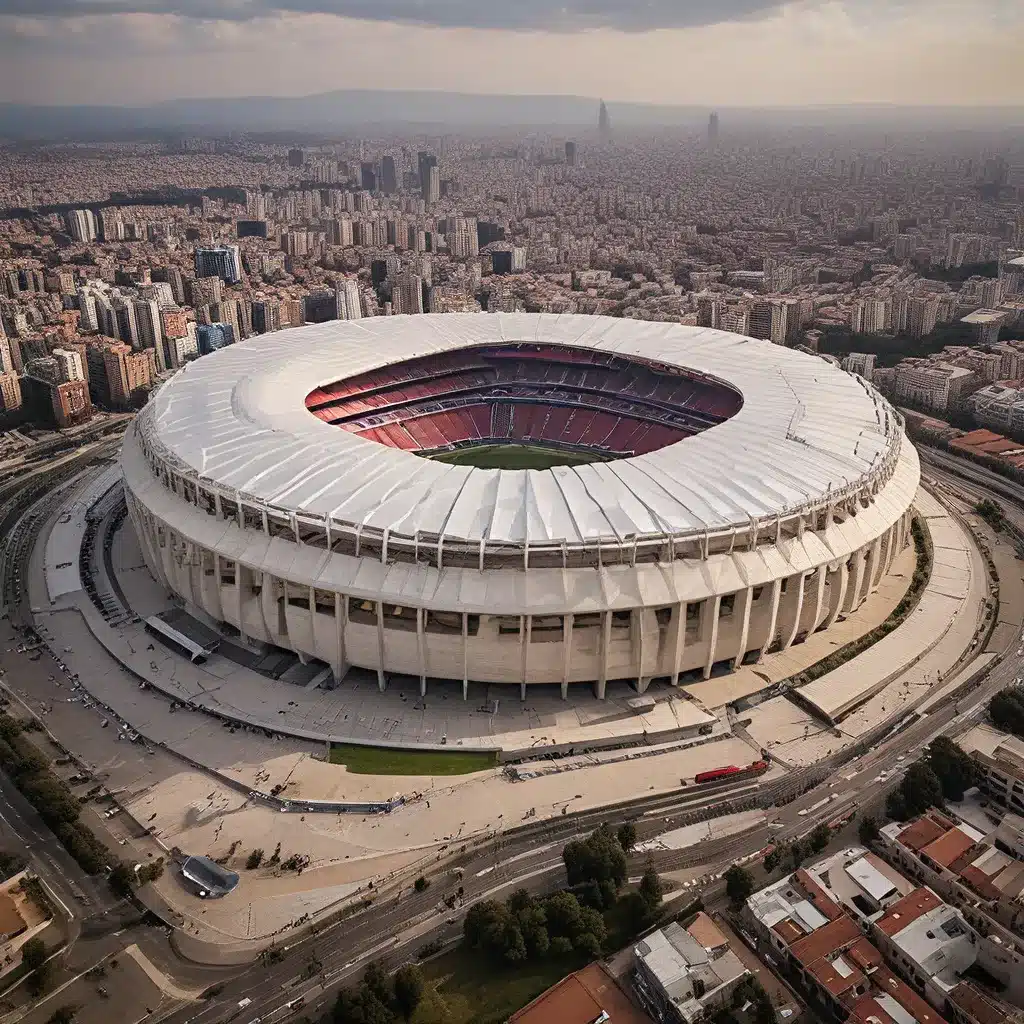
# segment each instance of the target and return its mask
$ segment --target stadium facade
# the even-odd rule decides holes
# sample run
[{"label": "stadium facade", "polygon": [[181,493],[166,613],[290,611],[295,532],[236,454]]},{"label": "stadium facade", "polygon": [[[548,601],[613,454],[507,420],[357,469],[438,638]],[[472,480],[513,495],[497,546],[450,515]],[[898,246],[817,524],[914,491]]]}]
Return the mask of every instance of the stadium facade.
[{"label": "stadium facade", "polygon": [[[191,610],[246,636],[327,663],[340,681],[352,665],[375,671],[382,690],[391,674],[457,680],[519,685],[524,699],[529,684],[591,684],[602,698],[609,680],[630,680],[643,693],[652,678],[710,674],[788,647],[856,612],[908,543],[920,466],[897,413],[870,385],[826,362],[765,342],[714,330],[598,317],[534,314],[448,314],[325,323],[248,340],[187,365],[155,395],[127,435],[121,457],[129,511],[151,572]],[[551,459],[548,469],[480,468],[517,452]]]}]

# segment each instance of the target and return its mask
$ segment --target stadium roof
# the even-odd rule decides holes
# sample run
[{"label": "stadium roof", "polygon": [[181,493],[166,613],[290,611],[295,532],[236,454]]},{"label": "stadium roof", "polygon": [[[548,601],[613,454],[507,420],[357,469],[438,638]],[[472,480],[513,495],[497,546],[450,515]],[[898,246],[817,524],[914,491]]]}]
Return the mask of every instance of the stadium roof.
[{"label": "stadium roof", "polygon": [[[203,486],[278,510],[394,537],[466,542],[470,544],[543,546],[633,542],[636,538],[710,534],[766,522],[879,485],[897,463],[902,435],[899,417],[870,386],[826,362],[767,342],[709,329],[581,315],[518,314],[447,314],[337,321],[265,335],[220,350],[186,366],[158,392],[138,421],[150,449]],[[467,346],[498,343],[569,344],[685,366],[727,382],[743,394],[744,406],[730,420],[650,454],[614,461],[540,470],[497,470],[445,464],[388,447],[324,423],[305,409],[305,396],[315,389],[374,368]]]}]

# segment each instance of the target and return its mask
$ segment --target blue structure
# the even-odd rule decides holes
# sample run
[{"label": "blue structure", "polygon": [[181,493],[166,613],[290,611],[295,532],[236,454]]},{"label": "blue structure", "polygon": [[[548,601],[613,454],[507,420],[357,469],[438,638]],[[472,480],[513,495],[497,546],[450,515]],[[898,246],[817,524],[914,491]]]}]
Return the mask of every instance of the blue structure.
[{"label": "blue structure", "polygon": [[238,245],[220,245],[206,248],[197,247],[195,254],[195,267],[197,277],[218,277],[228,284],[236,284],[240,282],[242,277],[242,270],[240,252]]},{"label": "blue structure", "polygon": [[205,355],[231,344],[236,341],[233,324],[225,323],[214,323],[210,324],[197,325],[196,331],[198,348],[201,355]]}]

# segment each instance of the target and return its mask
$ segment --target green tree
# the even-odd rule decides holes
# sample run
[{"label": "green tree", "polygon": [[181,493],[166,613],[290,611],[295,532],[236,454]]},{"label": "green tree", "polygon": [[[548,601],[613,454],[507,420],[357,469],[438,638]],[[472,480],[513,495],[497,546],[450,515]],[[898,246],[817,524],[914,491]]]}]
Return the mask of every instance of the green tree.
[{"label": "green tree", "polygon": [[636,935],[644,931],[651,922],[652,914],[651,909],[639,891],[631,891],[621,897],[617,906],[617,910],[621,917],[624,929],[631,936]]},{"label": "green tree", "polygon": [[364,986],[354,989],[343,989],[339,992],[332,1014],[333,1024],[394,1024],[395,1017],[390,1008],[379,1000],[375,994]]},{"label": "green tree", "polygon": [[637,831],[634,823],[630,822],[626,822],[620,826],[617,832],[617,837],[619,844],[625,853],[629,854],[635,846],[637,841]]},{"label": "green tree", "polygon": [[573,943],[574,950],[581,955],[586,957],[591,961],[600,957],[602,952],[601,942],[594,933],[587,932],[577,937]]},{"label": "green tree", "polygon": [[657,911],[661,903],[663,895],[663,888],[661,880],[657,873],[652,867],[648,867],[643,874],[639,888],[639,892],[652,917]]},{"label": "green tree", "polygon": [[1018,736],[1024,736],[1024,694],[1016,687],[1011,686],[999,691],[991,700],[989,706],[989,714],[993,722],[997,727],[1013,733]]},{"label": "green tree", "polygon": [[942,785],[934,772],[923,759],[912,764],[908,769],[898,789],[893,792],[887,802],[887,809],[892,817],[902,821],[915,816],[934,806],[941,806],[943,799]]},{"label": "green tree", "polygon": [[830,841],[831,837],[831,831],[829,827],[826,823],[820,823],[813,829],[808,838],[808,844],[812,853],[818,853],[825,849]]},{"label": "green tree", "polygon": [[949,737],[939,736],[929,745],[926,758],[928,766],[939,780],[945,799],[959,802],[963,797],[966,790],[978,784],[982,775],[975,761],[968,755]]},{"label": "green tree", "polygon": [[754,890],[754,882],[751,873],[738,865],[734,864],[725,872],[726,892],[732,903],[737,906],[745,902]]},{"label": "green tree", "polygon": [[867,846],[874,842],[879,836],[879,830],[877,822],[875,818],[871,816],[866,816],[861,819],[858,826],[858,834],[861,842]]},{"label": "green tree", "polygon": [[33,971],[42,966],[48,956],[44,940],[37,936],[27,940],[22,947],[21,959],[26,971]]},{"label": "green tree", "polygon": [[386,1006],[390,1006],[394,998],[394,990],[392,980],[389,974],[378,961],[371,961],[367,966],[364,972],[361,987],[373,993],[380,1002]]},{"label": "green tree", "polygon": [[798,869],[801,865],[806,856],[807,851],[805,845],[798,840],[795,840],[789,845],[788,850],[793,870]]},{"label": "green tree", "polygon": [[414,883],[414,888],[417,893],[423,893],[429,886],[429,881],[423,876],[419,876]]},{"label": "green tree", "polygon": [[113,867],[108,878],[108,883],[113,893],[120,898],[126,898],[132,895],[136,878],[131,865],[127,861],[119,860]]},{"label": "green tree", "polygon": [[778,845],[771,848],[764,858],[763,863],[764,870],[769,873],[773,872],[782,862],[787,848],[783,845]]},{"label": "green tree", "polygon": [[550,939],[550,953],[556,957],[565,957],[569,955],[573,952],[573,944],[571,939],[565,936],[556,936]]},{"label": "green tree", "polygon": [[607,907],[614,898],[627,877],[627,864],[626,855],[616,836],[607,824],[602,826],[585,839],[568,843],[562,851],[569,885],[584,887],[593,883],[597,885],[596,904]]},{"label": "green tree", "polygon": [[394,1003],[399,1013],[406,1021],[410,1021],[421,1001],[426,987],[425,978],[420,968],[415,965],[406,965],[399,968],[394,977],[393,983],[394,993]]},{"label": "green tree", "polygon": [[73,1004],[66,1004],[56,1009],[47,1020],[47,1024],[74,1024],[79,1007]]},{"label": "green tree", "polygon": [[264,850],[261,848],[255,848],[248,856],[245,865],[247,869],[252,870],[258,869],[263,860],[264,854]]}]

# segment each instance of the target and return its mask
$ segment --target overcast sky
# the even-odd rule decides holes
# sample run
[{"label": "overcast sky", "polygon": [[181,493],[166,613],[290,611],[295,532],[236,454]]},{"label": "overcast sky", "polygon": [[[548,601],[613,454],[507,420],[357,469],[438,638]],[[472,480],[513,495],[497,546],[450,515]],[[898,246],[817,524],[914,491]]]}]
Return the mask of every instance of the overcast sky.
[{"label": "overcast sky", "polygon": [[339,88],[421,88],[493,93],[568,93],[633,101],[724,106],[859,103],[974,105],[1024,104],[1024,0],[805,0],[780,4],[770,0],[0,0],[0,102],[140,104],[185,96],[299,95]]}]

